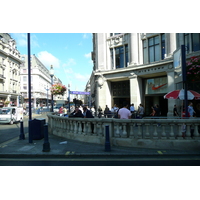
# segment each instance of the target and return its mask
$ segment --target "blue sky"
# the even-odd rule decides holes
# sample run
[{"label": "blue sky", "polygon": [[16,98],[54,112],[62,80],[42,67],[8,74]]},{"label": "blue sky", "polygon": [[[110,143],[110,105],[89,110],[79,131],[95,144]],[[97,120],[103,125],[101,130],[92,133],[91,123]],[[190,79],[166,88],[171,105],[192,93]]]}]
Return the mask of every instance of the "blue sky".
[{"label": "blue sky", "polygon": [[[52,64],[53,65],[55,74],[62,82],[67,88],[69,83],[71,86],[71,91],[84,91],[87,82],[91,74],[93,67],[93,63],[91,59],[92,45],[92,33],[31,33],[31,55],[35,54],[48,70]],[[27,56],[27,33],[10,33],[11,37],[16,40],[17,44],[17,49],[20,51],[21,55],[26,54]]]}]

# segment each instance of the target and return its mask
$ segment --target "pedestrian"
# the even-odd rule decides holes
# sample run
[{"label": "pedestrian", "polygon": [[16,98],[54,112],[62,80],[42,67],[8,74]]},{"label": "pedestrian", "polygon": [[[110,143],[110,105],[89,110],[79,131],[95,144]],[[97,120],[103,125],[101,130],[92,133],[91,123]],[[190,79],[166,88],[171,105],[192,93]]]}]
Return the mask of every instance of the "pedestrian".
[{"label": "pedestrian", "polygon": [[95,110],[93,106],[91,109],[91,110],[93,117],[95,114]]},{"label": "pedestrian", "polygon": [[118,104],[114,104],[113,109],[113,118],[118,118],[118,113],[119,109],[117,105]]},{"label": "pedestrian", "polygon": [[194,117],[194,114],[197,112],[194,111],[193,104],[194,103],[190,102],[188,108],[189,117]]},{"label": "pedestrian", "polygon": [[132,114],[131,118],[135,118],[134,114],[135,112],[134,104],[132,103],[130,107],[131,114]]},{"label": "pedestrian", "polygon": [[[156,119],[158,116],[158,120],[161,114],[160,111],[160,108],[158,104],[156,104],[154,108],[155,112]],[[157,126],[161,126],[160,122],[159,124],[158,122]]]},{"label": "pedestrian", "polygon": [[62,116],[63,114],[63,107],[62,105],[59,109],[59,115]]},{"label": "pedestrian", "polygon": [[174,105],[173,112],[173,116],[179,117],[176,105]]},{"label": "pedestrian", "polygon": [[109,116],[109,114],[111,114],[109,107],[106,105],[104,112],[105,119],[106,118],[110,117]]},{"label": "pedestrian", "polygon": [[[190,118],[193,118],[195,113],[197,112],[194,111],[193,104],[194,103],[190,102],[188,108],[188,114]],[[194,135],[194,126],[191,125],[190,127],[191,137],[195,136]]]},{"label": "pedestrian", "polygon": [[155,104],[154,111],[155,109],[155,116],[159,116],[158,117],[161,115],[160,108],[158,104]]},{"label": "pedestrian", "polygon": [[[91,112],[92,111],[88,110],[86,106],[84,107],[83,108],[83,114],[84,118],[94,118],[94,117]],[[94,131],[94,125],[95,124],[91,123],[91,128],[93,134]]]},{"label": "pedestrian", "polygon": [[84,118],[94,118],[94,116],[92,114],[90,110],[88,110],[86,106],[84,107],[83,108],[83,114]]},{"label": "pedestrian", "polygon": [[123,119],[131,119],[131,113],[129,109],[128,110],[128,105],[129,104],[125,103],[123,104],[123,108],[119,109],[118,114],[118,118]]},{"label": "pedestrian", "polygon": [[71,118],[72,117],[76,117],[83,118],[84,117],[82,111],[78,108],[80,107],[76,106],[75,110],[71,113],[69,117]]},{"label": "pedestrian", "polygon": [[98,117],[101,118],[102,114],[102,109],[100,105],[98,108]]},{"label": "pedestrian", "polygon": [[150,115],[150,116],[154,117],[155,115],[155,110],[153,106],[151,106],[152,111]]},{"label": "pedestrian", "polygon": [[138,108],[138,112],[140,119],[142,119],[144,115],[144,109],[143,104],[140,104]]}]

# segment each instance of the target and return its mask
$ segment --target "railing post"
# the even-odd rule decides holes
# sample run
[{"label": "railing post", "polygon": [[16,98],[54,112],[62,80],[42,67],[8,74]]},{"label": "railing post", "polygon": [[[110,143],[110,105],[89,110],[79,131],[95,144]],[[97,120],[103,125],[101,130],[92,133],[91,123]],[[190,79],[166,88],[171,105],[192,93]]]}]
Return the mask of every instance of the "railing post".
[{"label": "railing post", "polygon": [[198,126],[200,124],[195,123],[194,126],[194,139],[199,139]]},{"label": "railing post", "polygon": [[161,139],[167,139],[165,130],[165,126],[166,124],[165,123],[161,123],[162,127]]},{"label": "railing post", "polygon": [[48,126],[46,123],[44,126],[44,141],[43,148],[43,152],[49,152],[50,150],[50,144],[48,138]]},{"label": "railing post", "polygon": [[158,124],[153,124],[154,128],[153,137],[153,139],[158,139],[157,125]]},{"label": "railing post", "polygon": [[143,124],[146,126],[146,130],[145,133],[144,138],[149,139],[150,138],[149,127],[150,124],[148,123]]},{"label": "railing post", "polygon": [[120,137],[119,128],[119,123],[114,123],[114,132],[115,130],[114,135],[116,137]]},{"label": "railing post", "polygon": [[128,137],[127,136],[126,123],[122,123],[122,132],[121,137],[126,138],[124,137]]},{"label": "railing post", "polygon": [[105,151],[111,151],[110,144],[109,131],[109,127],[107,124],[105,127]]},{"label": "railing post", "polygon": [[170,139],[175,139],[174,130],[173,131],[174,125],[173,123],[168,124],[170,125],[170,129],[169,136]]}]

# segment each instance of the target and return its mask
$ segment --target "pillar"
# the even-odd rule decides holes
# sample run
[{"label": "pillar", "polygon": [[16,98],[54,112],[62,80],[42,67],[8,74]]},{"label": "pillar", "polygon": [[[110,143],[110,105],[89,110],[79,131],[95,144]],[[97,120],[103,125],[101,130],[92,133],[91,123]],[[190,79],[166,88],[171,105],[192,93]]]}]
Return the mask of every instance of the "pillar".
[{"label": "pillar", "polygon": [[130,62],[129,60],[130,64],[138,64],[138,33],[130,33]]}]

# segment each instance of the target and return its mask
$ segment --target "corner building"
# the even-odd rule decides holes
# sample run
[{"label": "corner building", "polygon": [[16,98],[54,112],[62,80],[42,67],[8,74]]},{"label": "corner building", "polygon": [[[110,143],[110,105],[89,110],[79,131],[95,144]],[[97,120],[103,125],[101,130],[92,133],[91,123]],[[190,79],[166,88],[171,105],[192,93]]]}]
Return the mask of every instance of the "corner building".
[{"label": "corner building", "polygon": [[10,107],[10,105],[15,106],[19,106],[20,88],[20,66],[22,62],[20,53],[17,49],[16,42],[8,33],[0,33],[0,107],[6,106],[5,102],[8,101]]},{"label": "corner building", "polygon": [[144,106],[146,115],[151,114],[151,106],[156,104],[160,105],[162,116],[172,116],[173,108],[174,104],[180,104],[180,101],[176,100],[168,100],[163,97],[166,93],[176,89],[182,89],[182,81],[181,77],[175,79],[174,64],[174,52],[184,44],[186,47],[186,54],[187,58],[200,55],[200,33],[93,33],[93,47],[92,58],[94,65],[92,74],[88,84],[90,84],[91,98],[91,102],[97,109],[100,105],[104,109],[107,104],[110,109],[116,103],[120,108],[125,100],[129,104],[134,103],[136,111],[141,102]]}]

